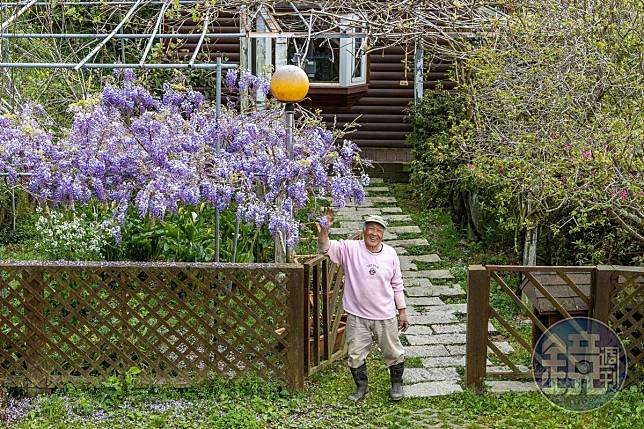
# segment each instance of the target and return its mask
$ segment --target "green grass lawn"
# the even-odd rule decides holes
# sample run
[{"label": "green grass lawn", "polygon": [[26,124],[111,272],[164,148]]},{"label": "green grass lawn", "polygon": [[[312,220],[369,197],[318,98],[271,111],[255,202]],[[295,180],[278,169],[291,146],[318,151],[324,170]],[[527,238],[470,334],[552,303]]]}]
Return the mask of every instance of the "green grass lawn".
[{"label": "green grass lawn", "polygon": [[[630,428],[644,427],[644,394],[641,386],[620,392],[615,399],[599,410],[583,413],[573,413],[556,408],[539,393],[477,394],[466,392],[433,398],[407,398],[396,404],[388,400],[389,381],[387,371],[379,353],[375,353],[369,358],[370,392],[362,403],[354,404],[345,399],[353,389],[353,382],[344,362],[338,362],[307,380],[306,391],[291,395],[277,384],[250,377],[232,383],[214,380],[191,389],[138,389],[135,382],[124,391],[122,385],[114,384],[102,389],[81,389],[72,387],[32,399],[22,400],[23,407],[10,406],[9,417],[18,421],[9,427],[24,429],[57,428],[211,428],[220,429],[293,428],[421,428],[438,427],[559,429]],[[512,254],[503,249],[466,242],[462,233],[452,224],[450,216],[439,208],[425,210],[413,199],[408,185],[391,185],[400,204],[422,230],[430,245],[412,249],[413,254],[437,252],[444,261],[431,267],[450,269],[459,283],[465,287],[467,265],[485,263],[514,263]],[[512,312],[511,304],[499,298],[496,303],[507,315]],[[420,359],[409,358],[408,367],[421,367]]]},{"label": "green grass lawn", "polygon": [[[573,413],[557,409],[538,393],[497,395],[491,394],[478,395],[467,392],[437,398],[421,399],[407,398],[398,403],[388,401],[388,376],[380,355],[376,353],[369,360],[370,392],[362,403],[354,404],[345,399],[354,386],[344,362],[340,362],[308,380],[305,392],[290,395],[277,385],[251,377],[232,383],[214,381],[192,389],[132,389],[126,394],[111,388],[88,390],[71,388],[33,399],[25,418],[11,428],[203,428],[424,428],[430,427],[553,428],[635,428],[644,426],[644,394],[635,390],[622,391],[617,398],[601,409],[586,413]],[[16,410],[9,410],[15,416]]]}]

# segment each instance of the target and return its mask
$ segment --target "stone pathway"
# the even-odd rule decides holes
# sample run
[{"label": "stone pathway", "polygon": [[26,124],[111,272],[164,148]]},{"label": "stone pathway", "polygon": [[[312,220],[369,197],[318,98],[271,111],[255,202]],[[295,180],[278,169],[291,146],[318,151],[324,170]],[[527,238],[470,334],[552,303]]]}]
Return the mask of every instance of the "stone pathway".
[{"label": "stone pathway", "polygon": [[[418,264],[426,266],[442,262],[438,254],[419,252],[419,246],[429,246],[427,240],[421,237],[421,231],[399,207],[395,207],[396,198],[388,196],[389,188],[383,184],[382,179],[372,179],[365,202],[358,207],[352,205],[336,210],[334,227],[329,232],[336,238],[347,238],[361,229],[364,216],[371,214],[380,214],[391,224],[385,234],[385,242],[396,249],[400,258],[407,302],[407,310],[411,326],[402,338],[408,358],[421,358],[421,368],[406,368],[404,376],[405,392],[408,397],[425,397],[443,395],[463,391],[462,375],[465,364],[466,320],[465,290],[456,282],[448,269],[419,269]],[[495,392],[529,390],[533,383],[497,381],[488,383],[489,390]],[[510,353],[514,350],[508,342],[501,341],[494,344],[505,353]],[[488,372],[507,371],[508,368],[495,366],[488,360]],[[496,331],[490,322],[488,329],[492,334]]]}]

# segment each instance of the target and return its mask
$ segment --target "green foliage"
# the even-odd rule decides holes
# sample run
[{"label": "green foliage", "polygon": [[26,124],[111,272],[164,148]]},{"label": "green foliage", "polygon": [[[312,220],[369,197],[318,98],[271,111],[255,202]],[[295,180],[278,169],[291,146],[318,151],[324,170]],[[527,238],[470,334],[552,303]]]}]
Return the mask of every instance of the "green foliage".
[{"label": "green foliage", "polygon": [[[145,261],[161,260],[187,262],[210,262],[214,260],[215,244],[215,209],[203,203],[197,207],[189,206],[180,207],[177,214],[171,214],[162,221],[153,221],[149,216],[142,220],[132,209],[128,213],[121,243],[111,257],[119,259]],[[242,222],[239,226],[239,234],[236,257],[236,262],[269,262],[272,258],[272,238],[266,228],[257,229]],[[220,217],[220,262],[232,261],[236,218],[234,210],[225,210]]]},{"label": "green foliage", "polygon": [[108,232],[102,228],[99,222],[87,217],[85,213],[65,212],[58,210],[52,210],[40,217],[35,226],[34,249],[48,259],[55,260],[83,261],[100,260],[104,259],[104,250],[111,238]]},{"label": "green foliage", "polygon": [[457,129],[465,118],[464,103],[462,95],[457,91],[436,90],[426,92],[421,102],[409,111],[408,119],[413,127],[413,131],[408,137],[408,142],[412,146],[414,157],[411,167],[411,182],[414,186],[414,191],[424,202],[443,206],[451,203],[454,194],[458,192],[463,184],[455,180],[459,169],[466,163],[457,138]]}]

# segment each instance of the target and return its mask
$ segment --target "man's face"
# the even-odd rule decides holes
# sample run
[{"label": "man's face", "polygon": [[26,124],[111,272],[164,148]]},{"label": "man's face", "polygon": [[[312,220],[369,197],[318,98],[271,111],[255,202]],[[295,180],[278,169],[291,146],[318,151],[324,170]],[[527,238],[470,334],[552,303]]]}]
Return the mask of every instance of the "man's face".
[{"label": "man's face", "polygon": [[364,240],[368,248],[373,249],[379,247],[383,239],[384,235],[384,228],[380,225],[376,223],[367,223],[364,230]]}]

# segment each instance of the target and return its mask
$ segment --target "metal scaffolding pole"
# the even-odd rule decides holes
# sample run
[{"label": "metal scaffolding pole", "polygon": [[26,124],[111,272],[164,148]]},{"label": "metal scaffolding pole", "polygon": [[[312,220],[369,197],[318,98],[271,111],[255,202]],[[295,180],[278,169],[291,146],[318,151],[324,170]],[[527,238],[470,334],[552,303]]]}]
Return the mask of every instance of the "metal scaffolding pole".
[{"label": "metal scaffolding pole", "polygon": [[77,71],[82,68],[84,64],[92,58],[113,36],[118,33],[121,28],[134,13],[140,4],[141,4],[142,0],[137,0],[132,6],[124,17],[108,36],[104,39],[86,56],[74,67],[74,70]]},{"label": "metal scaffolding pole", "polygon": [[0,26],[0,32],[4,32],[8,26],[12,23],[30,8],[36,3],[36,0],[30,0],[28,3],[24,4],[24,5],[20,10],[15,13],[1,25]]},{"label": "metal scaffolding pole", "polygon": [[[208,64],[204,63],[194,64],[191,68],[189,64],[179,63],[152,63],[141,66],[137,63],[127,63],[123,64],[117,63],[85,63],[80,68],[93,69],[118,69],[122,68],[165,69],[189,69],[189,68],[214,70],[218,67],[214,64]],[[0,67],[15,68],[48,68],[75,69],[79,65],[76,63],[0,63]],[[237,68],[237,64],[222,64],[223,69]]]},{"label": "metal scaffolding pole", "polygon": [[[108,37],[108,34],[86,33],[69,33],[65,34],[47,33],[4,33],[0,35],[0,39],[18,39],[22,38],[31,39],[104,39]],[[115,34],[111,39],[148,39],[152,37],[156,39],[197,39],[201,38],[201,34],[184,34],[178,33],[174,34],[168,33],[123,33]],[[210,39],[214,38],[229,39],[242,37],[245,33],[206,33],[205,38]]]},{"label": "metal scaffolding pole", "polygon": [[210,21],[209,20],[209,16],[207,15],[205,16],[202,32],[194,51],[189,62],[189,67],[193,67],[195,61],[203,43],[205,36],[207,32]]},{"label": "metal scaffolding pole", "polygon": [[167,9],[170,5],[170,2],[166,2],[162,7],[159,13],[159,16],[157,20],[154,28],[152,34],[151,34],[145,49],[139,62],[139,65],[141,68],[144,64],[148,54],[153,45],[155,38],[156,34],[157,34],[164,16]]}]

